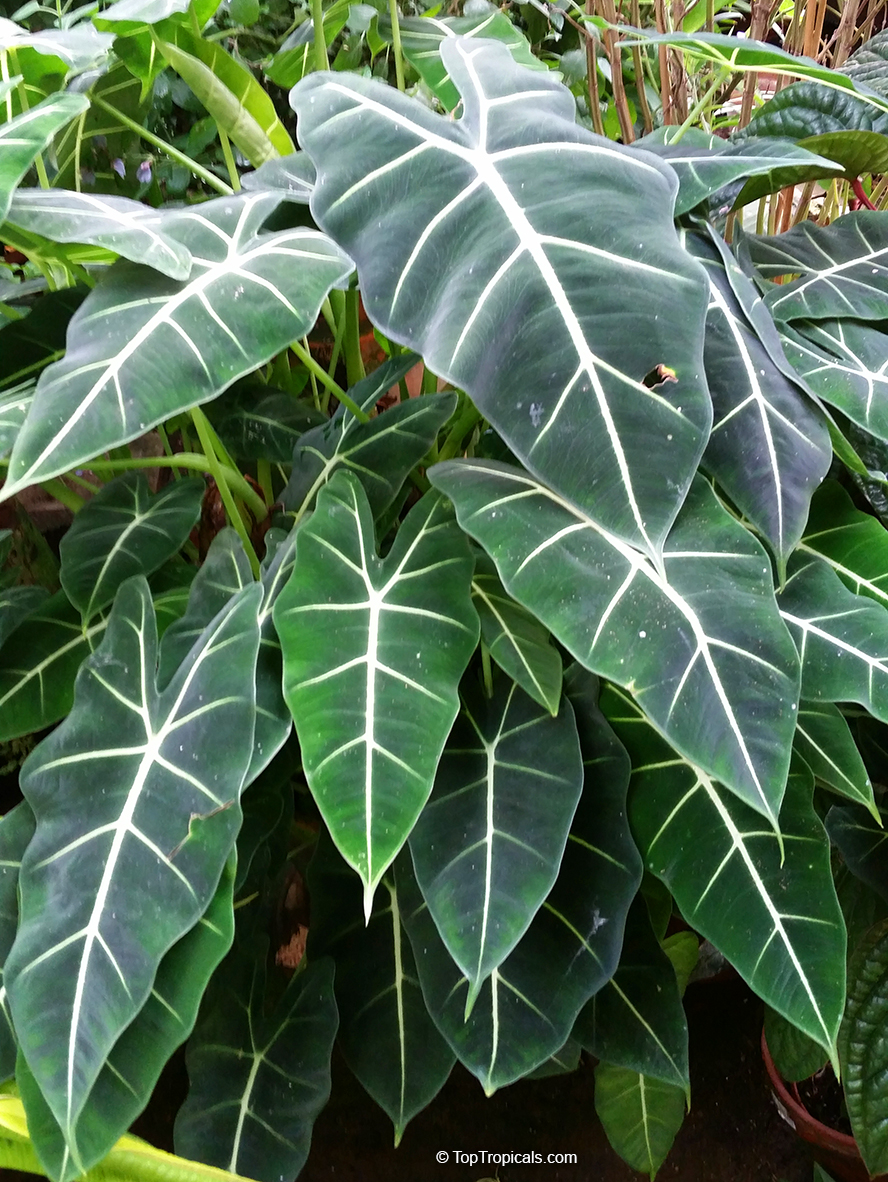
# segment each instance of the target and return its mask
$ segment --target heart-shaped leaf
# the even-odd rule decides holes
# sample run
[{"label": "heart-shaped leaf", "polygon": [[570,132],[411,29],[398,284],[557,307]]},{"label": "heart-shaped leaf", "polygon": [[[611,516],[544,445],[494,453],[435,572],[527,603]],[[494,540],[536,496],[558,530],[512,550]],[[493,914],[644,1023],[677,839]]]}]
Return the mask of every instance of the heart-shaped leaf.
[{"label": "heart-shaped leaf", "polygon": [[430,480],[453,500],[460,524],[489,551],[508,592],[530,609],[585,666],[625,686],[676,748],[706,768],[775,824],[784,786],[798,699],[798,657],[777,614],[767,559],[752,535],[724,512],[702,481],[694,485],[666,546],[662,571],[641,553],[614,537],[537,481],[514,468],[491,462],[447,462],[430,469]]},{"label": "heart-shaped leaf", "polygon": [[[669,168],[651,156],[596,138],[576,124],[574,96],[551,77],[517,66],[504,44],[452,36],[441,43],[442,60],[462,97],[465,113],[459,121],[443,118],[389,87],[354,76],[311,74],[292,93],[302,142],[320,172],[311,205],[314,216],[356,260],[367,312],[386,335],[421,351],[431,369],[465,391],[525,465],[609,530],[656,554],[679,508],[709,432],[712,411],[700,375],[706,295],[704,275],[680,247],[671,219],[677,181]],[[602,208],[619,195],[619,219],[567,216],[566,210]],[[677,380],[652,389],[644,380],[663,365]],[[362,126],[358,149],[342,129]],[[579,442],[591,437],[599,442],[591,450]]]},{"label": "heart-shaped leaf", "polygon": [[603,1062],[595,1068],[595,1109],[612,1147],[631,1168],[654,1177],[665,1159],[684,1120],[686,1099],[682,1089],[622,1067]]},{"label": "heart-shaped leaf", "polygon": [[284,696],[295,721],[306,777],[339,850],[365,883],[365,913],[369,918],[374,890],[407,837],[429,795],[442,748],[458,711],[457,686],[478,638],[479,624],[470,599],[472,555],[443,498],[432,492],[411,509],[384,561],[378,558],[370,504],[357,476],[340,470],[320,492],[313,516],[297,531],[295,567],[273,610],[284,659]]},{"label": "heart-shaped leaf", "polygon": [[[21,918],[17,938],[6,964],[5,981],[21,1049],[69,1149],[74,1166],[83,1171],[77,1126],[81,1114],[113,1045],[146,1003],[162,957],[199,919],[210,903],[240,823],[239,792],[252,752],[259,588],[248,588],[211,624],[164,692],[156,689],[157,632],[147,583],[139,577],[120,589],[102,647],[81,667],[72,715],[32,752],[20,781],[35,815],[38,828],[23,861],[20,876]],[[145,894],[149,882],[158,905],[146,911]]]},{"label": "heart-shaped leaf", "polygon": [[512,679],[498,678],[490,701],[469,673],[462,688],[462,710],[442,755],[431,797],[419,817],[409,839],[415,875],[431,915],[455,963],[469,981],[465,1012],[470,1012],[482,984],[515,948],[555,881],[582,786],[583,772],[577,729],[570,703],[565,698],[555,717],[528,696]]},{"label": "heart-shaped leaf", "polygon": [[394,1123],[396,1145],[410,1120],[433,1100],[451,1072],[455,1057],[430,1018],[421,993],[414,956],[400,916],[402,903],[392,872],[384,876],[368,925],[361,923],[361,894],[359,882],[328,838],[323,832],[309,868],[308,880],[312,901],[311,927],[307,952],[309,956],[331,955],[336,963],[335,992],[340,1018],[338,1044],[354,1074]]},{"label": "heart-shaped leaf", "polygon": [[688,923],[722,952],[761,997],[825,1048],[835,1061],[836,1038],[844,1004],[845,930],[830,871],[828,841],[811,803],[813,779],[806,768],[791,776],[780,817],[782,838],[763,826],[758,816],[693,765],[675,755],[625,694],[608,686],[601,701],[604,711],[633,760],[629,819],[647,868],[667,884]]},{"label": "heart-shaped leaf", "polygon": [[68,326],[68,354],[40,377],[33,405],[10,458],[9,476],[0,496],[6,498],[37,480],[44,480],[121,443],[129,441],[176,412],[210,399],[303,334],[313,324],[327,291],[349,273],[352,264],[329,239],[315,231],[300,228],[265,234],[260,230],[283,196],[265,191],[206,202],[198,209],[165,211],[160,228],[186,245],[193,257],[192,278],[177,283],[135,263],[118,262],[88,296]]},{"label": "heart-shaped leaf", "polygon": [[128,578],[137,574],[150,575],[181,547],[199,518],[205,487],[203,479],[193,478],[173,482],[153,495],[144,472],[131,471],[123,474],[103,487],[76,516],[60,545],[60,580],[69,599],[87,621],[112,602],[119,586]]}]

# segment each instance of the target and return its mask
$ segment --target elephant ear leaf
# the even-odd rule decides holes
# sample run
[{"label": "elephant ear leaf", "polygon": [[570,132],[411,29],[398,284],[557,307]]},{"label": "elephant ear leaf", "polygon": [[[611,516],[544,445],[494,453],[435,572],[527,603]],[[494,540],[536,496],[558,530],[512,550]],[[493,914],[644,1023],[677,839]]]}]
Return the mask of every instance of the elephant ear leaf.
[{"label": "elephant ear leaf", "polygon": [[[505,44],[455,35],[440,43],[441,59],[462,99],[464,115],[458,120],[442,117],[392,88],[352,75],[311,74],[293,89],[301,142],[319,171],[310,206],[315,219],[355,259],[368,314],[387,336],[421,352],[431,370],[465,391],[526,467],[608,529],[651,554],[658,552],[689,486],[711,425],[711,405],[702,376],[702,346],[707,293],[705,275],[682,248],[673,225],[676,174],[656,157],[598,139],[576,123],[574,98],[558,80],[515,63]],[[608,202],[620,193],[620,218],[566,217],[566,211]],[[651,381],[661,365],[675,380]]]},{"label": "elephant ear leaf", "polygon": [[[72,713],[33,751],[21,774],[22,790],[36,817],[36,831],[21,863],[19,928],[4,973],[13,1020],[26,1062],[64,1139],[71,1164],[82,1174],[96,1151],[80,1141],[78,1121],[117,1040],[145,1006],[164,954],[203,916],[215,892],[240,825],[239,794],[252,753],[255,710],[254,671],[258,646],[259,586],[246,587],[207,627],[165,690],[156,688],[157,640],[155,619],[147,582],[138,576],[119,590],[104,641],[78,672]],[[145,907],[146,883],[151,885],[152,908]]]}]

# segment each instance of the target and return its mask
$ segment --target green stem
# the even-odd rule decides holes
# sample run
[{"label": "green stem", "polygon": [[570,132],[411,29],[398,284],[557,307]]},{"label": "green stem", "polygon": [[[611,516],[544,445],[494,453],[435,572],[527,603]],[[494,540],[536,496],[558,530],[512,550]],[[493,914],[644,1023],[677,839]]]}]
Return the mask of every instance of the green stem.
[{"label": "green stem", "polygon": [[234,190],[223,181],[191,158],[155,135],[94,93],[91,97],[92,104],[101,108],[118,120],[126,127],[147,142],[186,168],[223,196],[231,196]]},{"label": "green stem", "polygon": [[213,442],[208,428],[209,423],[200,407],[193,407],[190,412],[191,417],[206,455],[209,465],[209,470],[217,486],[229,520],[241,539],[248,557],[254,576],[258,578],[260,571],[260,566],[251,542],[245,522],[235,502],[227,478],[227,474],[213,448]]},{"label": "green stem", "polygon": [[718,70],[713,81],[695,105],[679,128],[674,136],[670,138],[670,143],[678,143],[690,127],[694,125],[698,117],[706,107],[710,104],[712,97],[721,86],[728,71],[724,70]]},{"label": "green stem", "polygon": [[[50,189],[50,183],[43,160],[42,153],[38,153],[34,162],[41,188]],[[9,47],[7,52],[13,74],[22,74],[15,49]],[[20,89],[20,99],[23,112],[30,111],[30,106],[27,94],[27,86],[23,85]]]},{"label": "green stem", "polygon": [[257,461],[257,481],[263,493],[267,505],[271,505],[274,501],[270,461],[264,459]]},{"label": "green stem", "polygon": [[[180,468],[204,473],[212,470],[211,460],[207,455],[196,452],[182,452],[169,457],[151,457],[115,460],[95,460],[89,462],[89,470],[96,473],[124,471],[133,469]],[[239,472],[233,469],[226,469],[225,476],[228,484],[261,521],[267,514],[266,504]]]},{"label": "green stem", "polygon": [[40,483],[46,493],[76,514],[84,506],[85,500],[72,490],[59,479],[54,479]]},{"label": "green stem", "polygon": [[217,129],[223,154],[228,171],[232,189],[235,193],[241,191],[241,184],[229,138],[226,133],[217,123]]},{"label": "green stem", "polygon": [[397,0],[389,0],[389,10],[392,27],[392,41],[397,87],[401,92],[405,92],[405,84],[404,71]]},{"label": "green stem", "polygon": [[482,640],[481,645],[481,652],[483,679],[485,694],[488,699],[492,698],[494,693],[491,660],[489,650],[486,644]]},{"label": "green stem", "polygon": [[313,26],[313,34],[315,70],[322,71],[329,69],[329,62],[325,38],[322,0],[311,0],[311,11]]},{"label": "green stem", "polygon": [[465,437],[481,419],[481,415],[470,400],[466,399],[466,403],[456,420],[438,454],[438,463],[451,459],[462,451],[462,444]]},{"label": "green stem", "polygon": [[341,403],[361,422],[369,421],[369,417],[330,376],[315,360],[307,349],[295,340],[290,346],[292,350],[309,371]]},{"label": "green stem", "polygon": [[356,288],[347,292],[345,300],[346,320],[345,354],[348,386],[352,387],[366,376],[361,355],[360,343],[359,306],[360,295]]}]

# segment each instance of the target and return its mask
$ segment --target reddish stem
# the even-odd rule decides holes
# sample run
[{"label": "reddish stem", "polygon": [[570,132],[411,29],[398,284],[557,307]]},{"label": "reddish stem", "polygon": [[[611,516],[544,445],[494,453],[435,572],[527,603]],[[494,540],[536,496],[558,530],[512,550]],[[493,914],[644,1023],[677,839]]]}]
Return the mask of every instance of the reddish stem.
[{"label": "reddish stem", "polygon": [[854,193],[859,202],[864,208],[875,211],[877,208],[871,201],[864,190],[860,179],[856,178],[851,182],[851,186]]}]

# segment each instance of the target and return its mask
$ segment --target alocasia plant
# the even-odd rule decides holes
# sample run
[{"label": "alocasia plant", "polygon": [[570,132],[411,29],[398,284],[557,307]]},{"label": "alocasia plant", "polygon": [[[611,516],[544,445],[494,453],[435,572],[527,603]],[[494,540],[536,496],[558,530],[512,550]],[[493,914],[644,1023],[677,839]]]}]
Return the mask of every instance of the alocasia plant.
[{"label": "alocasia plant", "polygon": [[[848,1072],[850,1109],[873,1171],[887,1169],[885,1138],[873,1131],[885,1042],[852,1037],[884,1003],[884,937],[869,934],[852,964],[876,994],[844,987],[849,938],[830,864],[831,839],[880,918],[886,858],[876,791],[888,705],[888,532],[861,492],[885,481],[856,454],[887,454],[885,214],[863,211],[779,236],[721,233],[724,214],[745,192],[841,171],[824,146],[655,134],[631,148],[596,137],[577,121],[575,98],[502,22],[414,19],[403,49],[446,114],[371,77],[312,71],[291,92],[300,151],[253,74],[200,32],[213,4],[122,0],[81,28],[25,38],[0,25],[6,119],[0,126],[1,237],[30,259],[0,336],[0,437],[7,502],[38,483],[75,512],[43,594],[23,562],[21,534],[3,536],[0,593],[0,739],[44,732],[21,772],[22,800],[0,822],[0,1073],[17,1081],[36,1154],[54,1182],[68,1182],[106,1156],[148,1099],[164,1062],[187,1037],[191,1092],[176,1125],[179,1152],[222,1169],[274,1180],[297,1175],[327,1093],[333,1040],[401,1134],[461,1060],[489,1092],[539,1070],[577,1062],[580,1045],[599,1058],[597,1107],[613,1145],[639,1170],[656,1171],[681,1121],[690,1087],[682,996],[695,938],[676,953],[646,880],[727,958],[776,1013]],[[145,132],[204,186],[183,205],[135,202],[132,190],[85,192],[81,153],[105,151],[86,115],[103,110],[120,134],[140,130],[101,81],[120,69],[148,95],[164,61],[188,83],[211,117],[228,174]],[[286,876],[305,871],[311,898],[307,946],[287,984],[268,949]],[[36,57],[68,48],[59,76],[94,67],[79,90],[39,97]],[[283,45],[267,76],[302,76],[324,36]],[[888,103],[809,63],[806,82],[888,114]],[[75,186],[52,185],[41,153],[55,139],[77,155]],[[768,47],[746,46],[732,64],[768,65]],[[398,26],[380,21],[376,37],[400,59]],[[720,62],[727,40],[702,34],[693,43]],[[241,185],[231,144],[256,168]],[[17,187],[33,162],[45,187]]]}]

